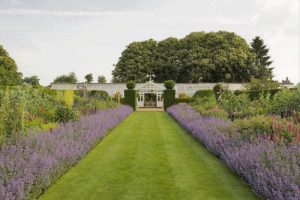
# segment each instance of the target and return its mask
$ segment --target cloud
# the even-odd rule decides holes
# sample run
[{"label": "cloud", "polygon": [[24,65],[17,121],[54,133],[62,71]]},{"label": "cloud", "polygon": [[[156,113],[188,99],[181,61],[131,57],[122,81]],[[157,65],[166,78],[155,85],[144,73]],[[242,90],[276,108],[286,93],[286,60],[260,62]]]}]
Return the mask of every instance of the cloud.
[{"label": "cloud", "polygon": [[56,16],[74,16],[87,17],[102,16],[106,16],[111,14],[111,12],[107,11],[102,12],[88,11],[73,11],[55,10],[50,10],[32,9],[0,9],[0,15],[37,15]]},{"label": "cloud", "polygon": [[58,75],[75,71],[83,81],[83,76],[88,73],[96,75],[104,74],[109,80],[111,76],[111,71],[125,47],[131,42],[153,38],[157,40],[161,40],[171,36],[181,38],[193,31],[215,31],[222,30],[233,31],[245,38],[249,42],[257,35],[261,36],[270,50],[271,57],[274,61],[276,79],[281,80],[288,76],[294,82],[300,82],[299,69],[299,7],[294,8],[296,2],[298,6],[297,0],[274,0],[257,0],[253,1],[245,0],[214,0],[210,1],[204,0],[169,0],[157,1],[134,0],[124,1],[118,0],[108,1],[96,0],[78,1],[72,0],[68,1],[64,0],[0,0],[0,42],[10,53],[15,59],[20,69],[25,76],[36,75],[40,76],[42,84],[48,84]]}]

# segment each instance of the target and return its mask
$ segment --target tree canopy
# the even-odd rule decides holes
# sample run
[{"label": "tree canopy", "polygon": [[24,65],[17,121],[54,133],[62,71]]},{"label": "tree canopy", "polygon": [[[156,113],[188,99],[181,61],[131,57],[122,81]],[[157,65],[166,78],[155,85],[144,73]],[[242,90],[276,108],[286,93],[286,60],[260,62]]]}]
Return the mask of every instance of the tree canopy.
[{"label": "tree canopy", "polygon": [[92,73],[90,73],[86,75],[85,78],[87,83],[89,83],[93,82],[93,77]]},{"label": "tree canopy", "polygon": [[22,83],[22,73],[20,72],[18,72],[18,70],[17,66],[15,62],[9,55],[7,51],[0,45],[0,85],[11,86],[21,85]]},{"label": "tree canopy", "polygon": [[194,32],[181,39],[172,37],[158,42],[152,39],[144,41],[130,43],[122,53],[112,73],[114,82],[126,82],[133,79],[137,82],[143,82],[147,81],[147,74],[154,74],[154,81],[161,82],[171,79],[178,82],[248,82],[253,78],[261,78],[260,68],[257,65],[256,58],[258,57],[243,38],[231,32],[220,31],[218,32]]},{"label": "tree canopy", "polygon": [[107,83],[106,77],[102,75],[100,76],[98,76],[98,83]]},{"label": "tree canopy", "polygon": [[264,41],[258,36],[257,36],[252,40],[251,45],[251,51],[255,53],[256,57],[255,64],[256,69],[256,73],[255,77],[257,78],[264,79],[262,78],[272,79],[273,76],[272,73],[273,68],[269,68],[273,61],[270,60],[270,56],[268,54],[269,50],[264,43]]},{"label": "tree canopy", "polygon": [[75,73],[73,72],[69,73],[71,74],[65,75],[61,75],[57,77],[54,79],[53,83],[77,83],[78,81]]},{"label": "tree canopy", "polygon": [[29,77],[25,77],[23,80],[24,83],[27,83],[33,86],[34,87],[39,87],[40,86],[39,79],[37,76],[31,76]]}]

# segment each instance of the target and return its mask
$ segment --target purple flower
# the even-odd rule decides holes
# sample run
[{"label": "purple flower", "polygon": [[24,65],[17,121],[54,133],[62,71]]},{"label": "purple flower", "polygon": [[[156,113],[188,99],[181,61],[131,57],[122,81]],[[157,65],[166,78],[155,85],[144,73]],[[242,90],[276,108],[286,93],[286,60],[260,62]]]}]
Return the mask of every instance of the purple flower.
[{"label": "purple flower", "polygon": [[300,161],[300,147],[299,143],[295,143],[287,145],[278,145],[266,139],[262,139],[257,143],[253,143],[243,140],[239,133],[234,132],[230,129],[232,121],[210,117],[203,117],[191,107],[185,104],[178,104],[167,109],[167,112],[172,116],[210,151],[216,155],[226,163],[228,167],[234,171],[256,191],[260,196],[266,199],[272,199],[276,200],[283,199],[293,200],[300,199],[300,177],[299,173]]},{"label": "purple flower", "polygon": [[92,115],[82,117],[79,121],[66,123],[65,126],[60,126],[52,131],[41,133],[37,135],[32,134],[27,137],[21,137],[17,139],[16,143],[12,144],[7,143],[3,145],[0,154],[0,199],[6,200],[14,199],[18,200],[25,199],[35,199],[53,182],[81,159],[100,139],[104,137],[107,132],[118,124],[132,112],[132,108],[128,106],[120,106],[116,108],[99,111]]}]

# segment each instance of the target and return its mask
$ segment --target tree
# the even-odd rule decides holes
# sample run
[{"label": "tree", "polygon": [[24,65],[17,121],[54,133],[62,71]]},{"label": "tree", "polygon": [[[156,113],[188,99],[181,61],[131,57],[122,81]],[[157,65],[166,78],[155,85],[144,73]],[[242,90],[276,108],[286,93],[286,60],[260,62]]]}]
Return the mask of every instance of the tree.
[{"label": "tree", "polygon": [[34,87],[39,87],[40,85],[39,81],[40,79],[36,76],[32,76],[30,77],[26,77],[23,79],[23,83],[27,83],[33,86]]},{"label": "tree", "polygon": [[78,82],[76,75],[74,72],[71,72],[71,73],[67,75],[63,75],[59,76],[54,79],[53,83],[73,83],[73,84]]},{"label": "tree", "polygon": [[105,77],[106,76],[100,75],[102,76],[98,76],[98,83],[106,83],[107,81]]},{"label": "tree", "polygon": [[195,32],[191,33],[182,39],[170,38],[157,42],[151,39],[141,42],[133,42],[123,51],[121,56],[113,71],[113,82],[125,82],[131,80],[138,82],[143,82],[147,81],[146,75],[150,73],[154,74],[154,80],[158,82],[163,82],[166,80],[171,79],[178,82],[248,82],[255,74],[255,54],[250,51],[250,47],[243,38],[231,32],[220,31],[218,32]]},{"label": "tree", "polygon": [[256,57],[255,64],[256,69],[256,73],[254,76],[255,78],[264,79],[272,79],[273,77],[273,76],[272,72],[273,68],[269,68],[273,61],[270,60],[270,56],[268,54],[269,50],[264,43],[263,39],[262,39],[258,36],[257,36],[252,40],[251,45],[251,51],[255,53]]},{"label": "tree", "polygon": [[21,85],[22,83],[22,73],[20,72],[18,72],[17,66],[15,62],[9,55],[7,51],[0,45],[0,85],[11,86]]},{"label": "tree", "polygon": [[90,73],[86,75],[85,78],[87,83],[91,83],[93,80],[93,75]]},{"label": "tree", "polygon": [[152,39],[140,42],[134,42],[128,45],[126,49],[123,51],[121,56],[112,73],[113,75],[113,82],[126,82],[130,80],[134,80],[137,82],[143,82],[147,81],[147,74],[152,73],[155,60],[155,53],[157,42]]}]

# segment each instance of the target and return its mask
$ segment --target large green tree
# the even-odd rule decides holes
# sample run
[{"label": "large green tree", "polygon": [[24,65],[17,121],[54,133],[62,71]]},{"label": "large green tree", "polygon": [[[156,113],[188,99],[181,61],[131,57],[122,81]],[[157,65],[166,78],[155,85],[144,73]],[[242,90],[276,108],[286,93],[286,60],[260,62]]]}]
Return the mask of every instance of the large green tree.
[{"label": "large green tree", "polygon": [[273,77],[272,70],[274,69],[269,67],[272,63],[270,56],[268,54],[269,50],[264,43],[263,39],[262,39],[258,36],[257,36],[252,40],[251,45],[251,51],[255,53],[256,57],[255,64],[256,70],[256,74],[253,76],[256,78],[263,79],[267,78],[268,79],[272,79]]},{"label": "large green tree", "polygon": [[255,76],[255,54],[250,51],[250,47],[243,38],[231,32],[220,31],[218,32],[195,32],[191,33],[182,39],[172,38],[168,38],[162,41],[157,42],[153,40],[149,40],[141,42],[133,42],[124,50],[120,58],[113,71],[113,78],[114,82],[125,82],[129,80],[134,80],[137,82],[143,82],[147,81],[147,74],[154,73],[154,81],[161,82],[171,79],[177,82],[218,82],[222,81],[229,82],[248,82],[251,78]]},{"label": "large green tree", "polygon": [[93,77],[92,73],[90,73],[86,75],[85,78],[87,83],[89,83],[93,82]]},{"label": "large green tree", "polygon": [[102,76],[98,76],[98,83],[106,83],[107,81],[105,76],[101,75]]},{"label": "large green tree", "polygon": [[34,87],[39,87],[40,85],[39,81],[40,79],[36,76],[31,76],[29,77],[25,77],[23,80],[23,82],[31,85]]},{"label": "large green tree", "polygon": [[22,83],[22,73],[18,72],[17,66],[15,62],[9,55],[7,51],[0,45],[0,85],[11,86],[21,85]]},{"label": "large green tree", "polygon": [[75,73],[73,72],[69,73],[71,74],[65,75],[61,75],[57,77],[54,79],[53,83],[77,83],[78,81]]},{"label": "large green tree", "polygon": [[112,73],[113,75],[113,82],[126,82],[130,80],[134,80],[137,82],[143,82],[147,81],[147,75],[153,72],[154,65],[155,59],[155,52],[157,44],[156,40],[151,39],[146,41],[138,42],[134,42],[128,45],[126,49],[123,51],[121,56]]}]

